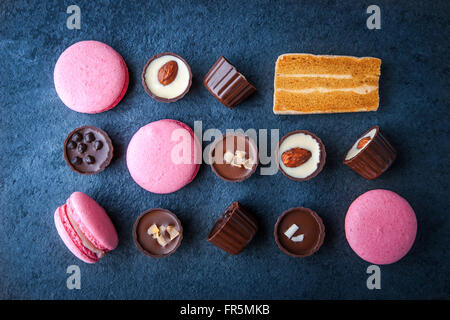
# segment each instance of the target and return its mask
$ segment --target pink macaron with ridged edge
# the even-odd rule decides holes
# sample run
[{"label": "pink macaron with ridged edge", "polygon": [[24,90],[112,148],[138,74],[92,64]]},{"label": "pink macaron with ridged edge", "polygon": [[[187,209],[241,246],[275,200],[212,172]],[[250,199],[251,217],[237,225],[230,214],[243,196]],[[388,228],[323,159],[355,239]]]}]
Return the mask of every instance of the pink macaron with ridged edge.
[{"label": "pink macaron with ridged edge", "polygon": [[363,259],[371,263],[380,265],[389,264],[396,262],[405,256],[409,251],[414,243],[417,231],[417,223],[416,216],[411,206],[404,198],[393,192],[388,190],[377,189],[366,192],[353,201],[349,208],[345,218],[345,230],[347,241],[355,253]]},{"label": "pink macaron with ridged edge", "polygon": [[164,119],[158,121],[152,122],[140,128],[133,136],[128,146],[126,158],[127,166],[131,176],[137,184],[148,191],[159,194],[165,194],[177,191],[191,182],[197,174],[201,163],[201,144],[191,128],[185,124],[179,121],[170,119]]},{"label": "pink macaron with ridged edge", "polygon": [[74,192],[69,198],[64,205],[57,208],[54,215],[54,220],[58,233],[66,246],[76,257],[87,263],[95,263],[108,252],[116,248],[118,243],[118,237],[115,228],[106,212],[97,202],[87,195],[81,192]]},{"label": "pink macaron with ridged edge", "polygon": [[60,56],[57,61],[54,71],[54,84],[58,95],[65,105],[71,109],[78,112],[91,114],[103,112],[111,109],[117,105],[126,93],[129,82],[129,78],[128,69],[124,60],[120,54],[111,47],[99,41],[80,41],[67,48]]}]

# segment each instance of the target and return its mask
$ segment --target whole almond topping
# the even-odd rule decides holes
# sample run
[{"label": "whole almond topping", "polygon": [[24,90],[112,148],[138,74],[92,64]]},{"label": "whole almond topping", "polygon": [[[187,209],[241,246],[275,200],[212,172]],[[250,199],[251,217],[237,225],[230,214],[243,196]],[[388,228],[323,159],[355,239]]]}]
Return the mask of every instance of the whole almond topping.
[{"label": "whole almond topping", "polygon": [[310,151],[302,148],[296,147],[295,147],[284,152],[281,157],[283,164],[287,167],[293,168],[296,167],[300,166],[307,162],[311,157],[312,155]]},{"label": "whole almond topping", "polygon": [[370,137],[366,137],[362,139],[358,142],[357,146],[357,149],[362,149],[371,139]]},{"label": "whole almond topping", "polygon": [[159,69],[158,74],[158,79],[161,84],[165,86],[173,82],[177,75],[178,69],[178,65],[176,61],[171,60],[166,63]]}]

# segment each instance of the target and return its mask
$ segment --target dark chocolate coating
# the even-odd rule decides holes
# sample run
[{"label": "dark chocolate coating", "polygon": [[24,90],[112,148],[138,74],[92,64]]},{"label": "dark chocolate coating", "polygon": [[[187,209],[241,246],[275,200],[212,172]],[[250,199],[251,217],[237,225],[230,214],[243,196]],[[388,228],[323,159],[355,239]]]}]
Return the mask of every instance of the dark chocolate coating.
[{"label": "dark chocolate coating", "polygon": [[[168,103],[177,101],[184,97],[190,89],[192,82],[192,73],[189,64],[180,56],[174,53],[168,52],[163,52],[165,53],[160,53],[155,55],[148,60],[143,69],[141,76],[141,82],[145,90],[150,97],[159,102]],[[166,55],[175,56],[185,63],[189,72],[189,82],[187,87],[185,91],[177,97],[169,99],[157,96],[148,88],[146,83],[145,80],[145,76],[146,70],[149,65],[152,61]]]},{"label": "dark chocolate coating", "polygon": [[221,55],[205,76],[203,82],[206,87],[215,98],[227,107],[231,109],[243,101],[249,96],[257,90],[227,59],[222,56]]},{"label": "dark chocolate coating", "polygon": [[[93,126],[82,126],[70,132],[64,142],[63,152],[66,163],[72,170],[80,174],[89,175],[98,173],[104,170],[111,162],[113,155],[113,144],[107,133],[101,129]],[[103,146],[102,148],[96,150],[96,142],[100,142]],[[88,139],[82,139],[88,134]]]},{"label": "dark chocolate coating", "polygon": [[[175,252],[180,245],[183,237],[183,229],[181,223],[174,213],[168,210],[159,208],[153,208],[155,209],[150,209],[141,214],[136,220],[133,226],[133,239],[136,246],[143,254],[153,258],[159,258],[166,257]],[[147,233],[148,228],[153,224],[159,225],[172,225],[178,230],[179,235],[171,241],[163,248],[152,236]]]},{"label": "dark chocolate coating", "polygon": [[[240,182],[250,177],[255,172],[259,162],[258,150],[256,144],[252,139],[245,135],[237,133],[231,134],[224,134],[222,138],[216,139],[211,147],[209,154],[209,159],[211,168],[216,175],[225,181],[236,182]],[[228,151],[234,153],[236,150],[245,151],[247,160],[250,156],[256,162],[251,169],[247,169],[242,166],[240,167],[236,167],[226,163],[223,159],[223,156],[226,152],[227,143],[228,139],[234,139],[232,142],[233,149]],[[216,158],[223,163],[216,163],[215,158]]]},{"label": "dark chocolate coating", "polygon": [[210,232],[207,240],[211,243],[230,254],[235,255],[239,254],[248,244],[252,240],[258,229],[257,223],[255,219],[239,202],[235,201],[229,206],[213,227]]},{"label": "dark chocolate coating", "polygon": [[[377,178],[389,168],[396,158],[397,154],[396,150],[382,134],[378,126],[374,126],[361,135],[360,137],[365,135],[373,129],[377,129],[374,136],[367,144],[364,149],[359,152],[356,156],[348,160],[344,159],[343,163],[348,166],[354,171],[363,177],[369,180]],[[350,151],[354,144],[353,144],[346,154]]]},{"label": "dark chocolate coating", "polygon": [[[322,170],[325,164],[326,160],[326,152],[325,147],[323,143],[320,138],[319,138],[314,134],[308,131],[304,130],[297,130],[290,132],[284,136],[283,136],[278,145],[276,152],[276,159],[278,167],[282,174],[289,178],[293,180],[300,181],[304,181],[309,180],[313,178],[319,174]],[[311,136],[319,143],[320,149],[320,160],[315,171],[307,177],[303,178],[298,178],[291,176],[284,172],[280,164],[280,159],[279,150],[281,145],[286,138],[291,135],[301,133],[307,134]]]},{"label": "dark chocolate coating", "polygon": [[[293,257],[306,257],[311,255],[317,251],[323,243],[325,235],[325,228],[321,219],[315,212],[310,209],[301,207],[296,207],[285,211],[278,219],[275,225],[274,232],[275,240],[279,248],[285,253]],[[304,239],[300,242],[295,242],[288,238],[284,233],[292,224],[296,224],[299,228],[294,235],[304,234]]]}]

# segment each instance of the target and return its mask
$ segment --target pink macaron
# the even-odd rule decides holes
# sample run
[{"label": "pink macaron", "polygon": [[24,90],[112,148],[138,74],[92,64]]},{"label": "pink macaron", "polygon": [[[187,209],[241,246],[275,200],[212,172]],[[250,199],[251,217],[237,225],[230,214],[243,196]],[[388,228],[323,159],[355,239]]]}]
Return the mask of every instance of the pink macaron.
[{"label": "pink macaron", "polygon": [[91,114],[103,112],[111,109],[117,105],[126,93],[128,87],[129,79],[128,70],[125,61],[119,53],[109,46],[101,42],[95,41],[82,41],[74,44],[69,47],[60,55],[55,66],[54,73],[54,83],[58,95],[65,105],[71,109],[78,112]]},{"label": "pink macaron", "polygon": [[87,195],[81,192],[74,192],[69,198],[64,205],[57,208],[54,215],[54,220],[58,233],[65,244],[74,255],[86,263],[95,263],[108,252],[116,248],[118,241],[117,233],[109,217],[103,208],[94,200]]},{"label": "pink macaron", "polygon": [[396,262],[405,256],[411,248],[414,242],[417,231],[417,223],[416,216],[410,205],[404,198],[393,192],[388,190],[377,189],[369,191],[359,196],[350,206],[345,218],[345,231],[347,240],[350,246],[358,256],[371,263],[380,265],[389,264]]},{"label": "pink macaron", "polygon": [[128,170],[136,183],[143,188],[153,193],[164,194],[170,193],[178,190],[191,182],[196,176],[200,166],[201,160],[201,146],[196,136],[191,128],[182,122],[170,119],[165,119],[150,123],[140,128],[133,136],[128,146],[126,158]]}]

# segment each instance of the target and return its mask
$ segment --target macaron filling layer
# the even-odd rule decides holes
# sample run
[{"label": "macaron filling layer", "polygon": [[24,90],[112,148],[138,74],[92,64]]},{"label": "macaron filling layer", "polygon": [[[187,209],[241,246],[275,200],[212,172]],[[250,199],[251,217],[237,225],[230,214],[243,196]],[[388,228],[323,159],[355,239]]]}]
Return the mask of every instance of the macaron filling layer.
[{"label": "macaron filling layer", "polygon": [[87,232],[83,233],[79,224],[76,223],[71,208],[70,204],[65,204],[59,208],[59,215],[63,226],[65,230],[77,248],[84,254],[89,258],[96,261],[104,256],[109,251],[98,244],[92,244],[96,241],[90,240],[94,238],[89,236]]}]

